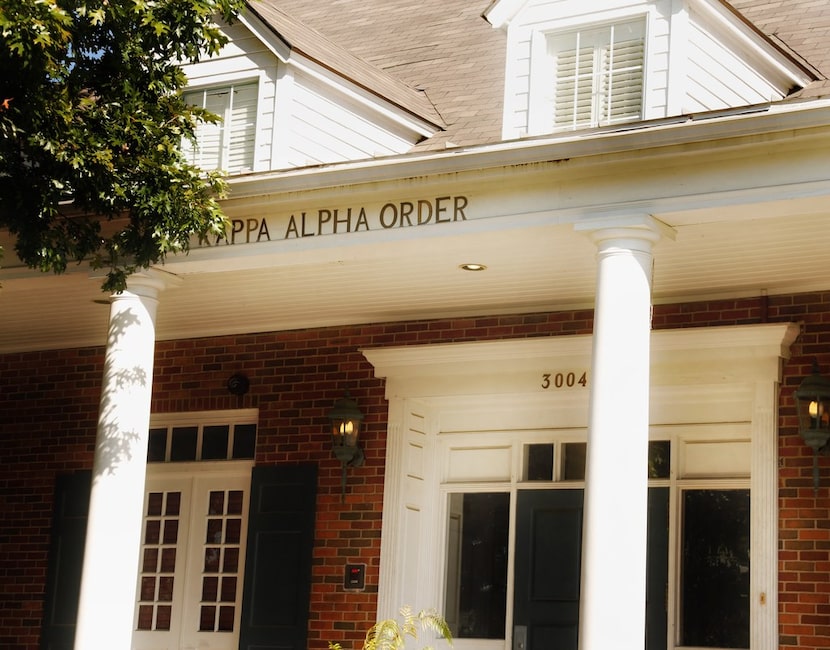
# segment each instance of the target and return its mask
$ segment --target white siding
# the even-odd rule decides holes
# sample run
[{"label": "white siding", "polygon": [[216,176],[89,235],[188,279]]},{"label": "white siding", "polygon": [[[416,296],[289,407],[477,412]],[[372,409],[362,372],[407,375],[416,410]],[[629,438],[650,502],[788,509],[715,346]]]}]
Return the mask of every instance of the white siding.
[{"label": "white siding", "polygon": [[398,109],[366,91],[351,85],[338,76],[293,53],[284,63],[257,37],[240,22],[224,29],[230,40],[217,56],[184,67],[191,88],[258,81],[257,127],[254,162],[254,172],[353,160],[404,153],[421,138],[392,117]]},{"label": "white siding", "polygon": [[783,72],[787,65],[742,24],[717,4],[693,3],[688,0],[656,0],[652,1],[612,0],[529,0],[509,24],[503,126],[503,138],[508,139],[551,132],[549,119],[550,85],[553,74],[545,62],[546,50],[544,43],[547,34],[622,21],[642,16],[646,19],[645,81],[643,95],[643,120],[656,119],[674,115],[732,108],[780,100],[795,82],[794,72]]},{"label": "white siding", "polygon": [[674,19],[661,10],[653,14],[647,26],[646,45],[646,57],[643,113],[644,119],[653,119],[667,116],[668,112],[670,45]]},{"label": "white siding", "polygon": [[713,23],[692,12],[690,19],[689,54],[684,112],[697,112],[762,103],[782,99],[784,95],[776,90],[751,64],[738,50],[738,46],[719,31]]},{"label": "white siding", "polygon": [[224,29],[230,40],[218,55],[204,60],[197,64],[184,66],[191,88],[247,81],[259,81],[256,146],[254,161],[254,172],[272,169],[271,146],[273,137],[275,88],[278,65],[276,57],[255,37],[241,24],[237,23]]},{"label": "white siding", "polygon": [[333,87],[310,75],[298,72],[294,74],[293,99],[290,118],[292,127],[289,141],[284,149],[284,166],[293,167],[362,159],[405,152],[414,144],[400,134],[393,124]]}]

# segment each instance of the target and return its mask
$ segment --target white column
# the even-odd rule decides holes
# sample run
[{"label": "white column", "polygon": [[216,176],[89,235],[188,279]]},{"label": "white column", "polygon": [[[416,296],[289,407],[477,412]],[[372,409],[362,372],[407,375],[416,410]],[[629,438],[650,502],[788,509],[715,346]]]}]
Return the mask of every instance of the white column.
[{"label": "white column", "polygon": [[598,248],[598,270],[594,324],[586,470],[579,645],[582,650],[632,650],[644,647],[645,633],[646,539],[647,511],[647,457],[649,410],[652,248],[661,235],[661,224],[650,218],[640,218],[638,223],[623,227],[603,227],[590,233]]},{"label": "white column", "polygon": [[76,650],[126,650],[130,647],[133,624],[142,518],[155,339],[155,320],[159,291],[165,287],[165,273],[149,270],[129,277],[127,290],[112,296],[93,470],[93,476],[75,644]]}]

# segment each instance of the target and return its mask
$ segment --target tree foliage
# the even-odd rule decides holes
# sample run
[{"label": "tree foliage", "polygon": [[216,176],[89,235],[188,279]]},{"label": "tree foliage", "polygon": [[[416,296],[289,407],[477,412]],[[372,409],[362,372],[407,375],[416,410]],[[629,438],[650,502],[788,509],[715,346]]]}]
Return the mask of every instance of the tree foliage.
[{"label": "tree foliage", "polygon": [[17,256],[30,267],[60,273],[72,262],[88,260],[94,268],[108,269],[104,290],[122,290],[130,272],[163,261],[168,253],[188,250],[191,239],[223,233],[226,222],[218,202],[226,187],[219,173],[205,173],[189,164],[181,152],[182,138],[193,138],[198,121],[217,119],[203,110],[185,104],[180,90],[187,84],[180,64],[216,54],[226,41],[214,20],[232,21],[245,0],[1,0],[0,13],[0,227],[12,232]]}]

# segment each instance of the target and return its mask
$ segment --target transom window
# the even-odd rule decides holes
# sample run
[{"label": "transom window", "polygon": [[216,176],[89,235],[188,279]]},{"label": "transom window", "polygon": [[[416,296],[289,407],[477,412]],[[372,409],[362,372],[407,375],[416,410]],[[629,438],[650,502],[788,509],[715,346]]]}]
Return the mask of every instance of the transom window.
[{"label": "transom window", "polygon": [[258,86],[255,82],[190,91],[184,94],[185,102],[203,108],[219,116],[220,121],[216,123],[202,123],[196,131],[196,146],[186,140],[183,146],[186,155],[191,163],[205,170],[221,169],[231,173],[253,171],[255,146]]},{"label": "transom window", "polygon": [[198,424],[188,424],[154,427],[149,431],[148,463],[163,462],[180,462],[202,460],[241,460],[254,458],[256,439],[256,424],[252,422],[237,422],[233,423]]},{"label": "transom window", "polygon": [[554,130],[585,128],[640,120],[642,115],[645,39],[644,21],[639,19],[618,24],[549,35],[547,42],[552,69],[553,82],[552,104],[546,112],[553,117],[552,126]]}]

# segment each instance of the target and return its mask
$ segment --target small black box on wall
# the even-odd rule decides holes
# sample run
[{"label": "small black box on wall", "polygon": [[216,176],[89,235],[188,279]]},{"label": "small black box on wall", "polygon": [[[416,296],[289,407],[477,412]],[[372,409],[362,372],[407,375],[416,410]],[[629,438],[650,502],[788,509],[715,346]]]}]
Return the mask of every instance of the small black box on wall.
[{"label": "small black box on wall", "polygon": [[365,564],[346,564],[344,576],[344,589],[351,590],[365,590]]}]

